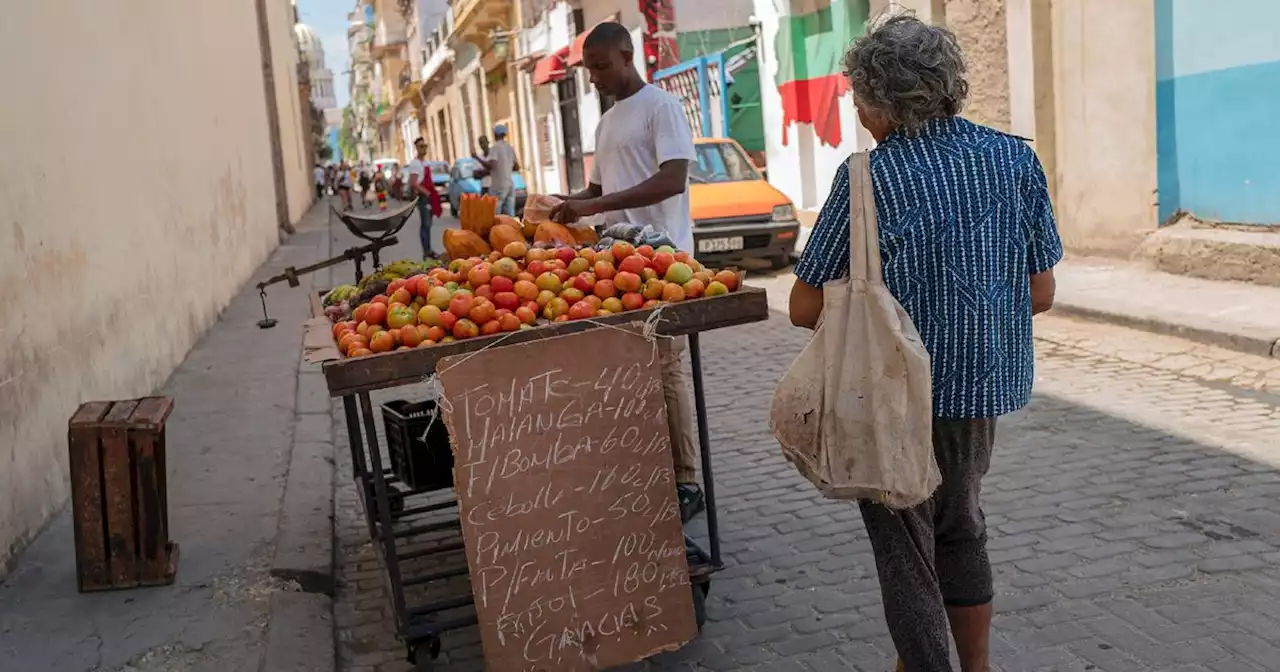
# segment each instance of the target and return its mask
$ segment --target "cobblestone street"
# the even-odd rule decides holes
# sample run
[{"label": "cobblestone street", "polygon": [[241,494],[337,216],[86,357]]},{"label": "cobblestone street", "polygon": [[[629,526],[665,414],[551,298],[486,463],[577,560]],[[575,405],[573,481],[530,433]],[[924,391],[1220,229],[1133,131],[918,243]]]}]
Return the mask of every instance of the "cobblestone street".
[{"label": "cobblestone street", "polygon": [[[994,663],[1000,670],[1235,671],[1280,670],[1280,517],[1273,505],[1280,493],[1280,362],[1116,327],[1045,316],[1037,321],[1038,381],[1032,406],[1001,421],[992,471],[985,482],[985,501],[997,587]],[[855,506],[821,499],[783,460],[767,426],[767,408],[775,383],[808,338],[778,315],[773,321],[705,334],[703,348],[726,569],[712,581],[708,621],[700,637],[683,649],[632,667],[651,670],[836,670],[887,671],[893,669],[893,648],[884,625],[872,556]],[[341,669],[351,672],[407,670],[377,558],[345,464],[339,464],[344,485],[338,497],[340,585],[336,609]],[[476,628],[446,635],[440,665],[445,670],[483,670]]]}]

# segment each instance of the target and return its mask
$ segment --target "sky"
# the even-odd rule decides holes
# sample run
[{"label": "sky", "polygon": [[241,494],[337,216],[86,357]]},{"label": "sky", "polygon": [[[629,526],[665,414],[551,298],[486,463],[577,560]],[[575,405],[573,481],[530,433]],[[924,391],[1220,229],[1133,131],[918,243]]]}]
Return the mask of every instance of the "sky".
[{"label": "sky", "polygon": [[347,72],[350,68],[347,39],[348,15],[356,4],[356,0],[297,0],[298,13],[302,22],[310,26],[321,40],[324,48],[326,66],[334,73],[334,88],[339,107],[346,107],[349,97]]}]

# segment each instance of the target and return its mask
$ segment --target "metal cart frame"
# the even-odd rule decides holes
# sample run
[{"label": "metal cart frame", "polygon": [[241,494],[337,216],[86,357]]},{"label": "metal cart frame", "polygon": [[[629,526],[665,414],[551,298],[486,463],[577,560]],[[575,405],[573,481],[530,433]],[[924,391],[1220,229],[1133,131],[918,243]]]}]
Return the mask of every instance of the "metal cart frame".
[{"label": "metal cart frame", "polygon": [[[473,602],[468,588],[468,595],[409,605],[404,589],[468,575],[465,558],[462,565],[406,577],[404,562],[462,551],[463,541],[438,544],[433,548],[405,551],[397,547],[400,541],[414,535],[460,529],[460,519],[411,525],[411,516],[445,511],[458,505],[452,498],[416,504],[408,498],[444,490],[406,490],[386,465],[377,434],[377,420],[370,391],[422,382],[442,357],[483,350],[499,338],[506,338],[497,348],[601,327],[586,322],[566,322],[520,332],[362,358],[328,361],[323,367],[331,397],[342,397],[355,481],[363,505],[369,533],[383,561],[400,637],[407,645],[409,660],[425,670],[441,652],[440,634],[478,623],[475,614],[455,615]],[[695,414],[705,499],[709,553],[686,536],[686,545],[691,547],[690,577],[700,626],[712,574],[723,568],[699,332],[769,319],[768,307],[763,289],[743,287],[740,291],[719,297],[700,299],[664,306],[657,333],[668,336],[687,335],[692,368]],[[621,324],[644,321],[652,311],[634,311],[597,320]]]}]

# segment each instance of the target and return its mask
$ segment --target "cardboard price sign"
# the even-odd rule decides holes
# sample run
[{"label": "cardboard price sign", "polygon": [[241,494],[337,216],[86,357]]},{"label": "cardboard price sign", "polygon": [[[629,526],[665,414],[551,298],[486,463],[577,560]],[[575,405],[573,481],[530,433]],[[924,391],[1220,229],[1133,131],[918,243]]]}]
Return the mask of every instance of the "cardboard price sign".
[{"label": "cardboard price sign", "polygon": [[455,449],[455,484],[487,668],[495,672],[571,672],[606,669],[679,647],[697,635],[677,501],[662,381],[653,346],[634,332],[603,328],[441,360],[438,369],[444,392],[444,415]]}]

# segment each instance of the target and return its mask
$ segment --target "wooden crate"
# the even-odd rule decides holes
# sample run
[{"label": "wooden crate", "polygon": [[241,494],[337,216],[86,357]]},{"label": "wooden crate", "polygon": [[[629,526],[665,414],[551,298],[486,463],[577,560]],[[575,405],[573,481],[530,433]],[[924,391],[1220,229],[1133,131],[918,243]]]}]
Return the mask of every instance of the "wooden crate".
[{"label": "wooden crate", "polygon": [[81,592],[172,584],[178,561],[178,545],[168,539],[167,491],[165,451],[165,422],[174,405],[169,397],[149,397],[137,400],[92,402],[84,403],[69,421],[68,434],[78,585]]}]

